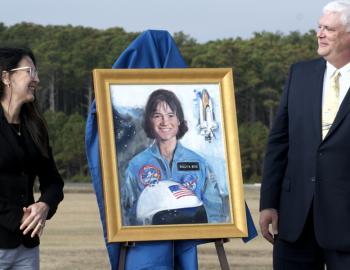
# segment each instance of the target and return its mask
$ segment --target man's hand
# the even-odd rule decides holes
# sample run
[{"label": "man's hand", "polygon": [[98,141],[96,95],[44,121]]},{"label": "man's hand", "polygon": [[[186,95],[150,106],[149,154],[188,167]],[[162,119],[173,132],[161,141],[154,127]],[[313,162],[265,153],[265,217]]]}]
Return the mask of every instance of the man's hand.
[{"label": "man's hand", "polygon": [[[268,241],[273,244],[274,243],[274,239],[273,235],[279,234],[278,233],[278,213],[276,209],[268,208],[270,209],[265,209],[260,212],[260,216],[259,223],[261,232],[264,238]],[[270,223],[272,226],[272,234],[269,229]]]},{"label": "man's hand", "polygon": [[36,235],[40,236],[43,232],[46,220],[47,214],[48,216],[49,207],[46,203],[42,202],[38,202],[26,207],[28,208],[24,207],[23,210],[22,225],[21,223],[20,229],[23,230],[23,234],[26,234],[32,230],[31,237],[33,237]]}]

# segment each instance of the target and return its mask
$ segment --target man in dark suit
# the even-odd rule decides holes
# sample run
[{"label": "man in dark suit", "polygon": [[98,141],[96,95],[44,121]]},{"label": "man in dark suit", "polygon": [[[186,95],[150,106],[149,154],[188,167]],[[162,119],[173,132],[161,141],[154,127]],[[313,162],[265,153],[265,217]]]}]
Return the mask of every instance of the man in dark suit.
[{"label": "man in dark suit", "polygon": [[298,269],[323,269],[326,264],[328,270],[343,270],[350,269],[350,94],[348,90],[350,86],[350,1],[340,0],[331,2],[325,6],[319,21],[318,38],[318,53],[322,58],[292,65],[285,87],[276,119],[270,134],[265,160],[261,192],[260,211],[260,225],[263,236],[274,245],[273,258],[274,269]]}]

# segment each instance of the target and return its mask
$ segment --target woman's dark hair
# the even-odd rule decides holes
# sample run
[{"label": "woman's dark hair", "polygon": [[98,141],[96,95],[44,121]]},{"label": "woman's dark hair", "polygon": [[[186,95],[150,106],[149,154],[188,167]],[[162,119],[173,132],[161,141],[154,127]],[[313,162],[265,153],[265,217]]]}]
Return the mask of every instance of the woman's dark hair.
[{"label": "woman's dark hair", "polygon": [[[44,156],[48,158],[48,137],[47,126],[41,112],[40,112],[36,97],[33,102],[23,104],[21,108],[20,116],[22,125],[23,124],[26,126],[34,142]],[[32,60],[34,65],[36,65],[36,61],[33,53],[30,49],[22,48],[13,48],[8,47],[4,48],[0,48],[0,74],[3,74],[3,70],[8,72],[12,69],[17,68],[19,63],[23,58],[27,56]],[[4,96],[5,86],[1,79],[0,88],[0,100],[2,100]]]},{"label": "woman's dark hair", "polygon": [[145,131],[148,138],[154,139],[155,135],[151,121],[153,114],[156,110],[159,103],[164,102],[167,104],[176,115],[180,123],[178,132],[175,138],[179,139],[183,137],[188,130],[187,122],[185,121],[184,116],[183,110],[180,102],[176,95],[171,91],[163,89],[158,89],[153,92],[149,97],[145,107],[143,122],[143,127]]}]

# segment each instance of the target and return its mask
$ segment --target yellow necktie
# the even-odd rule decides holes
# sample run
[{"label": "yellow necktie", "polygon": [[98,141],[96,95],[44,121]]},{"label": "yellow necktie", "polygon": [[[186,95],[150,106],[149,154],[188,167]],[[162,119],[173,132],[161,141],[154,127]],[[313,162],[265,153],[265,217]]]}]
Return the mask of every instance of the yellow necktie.
[{"label": "yellow necktie", "polygon": [[330,79],[330,86],[325,96],[323,101],[322,116],[322,135],[323,139],[324,139],[328,132],[336,116],[339,106],[339,79],[341,75],[339,71],[340,70],[336,70]]}]

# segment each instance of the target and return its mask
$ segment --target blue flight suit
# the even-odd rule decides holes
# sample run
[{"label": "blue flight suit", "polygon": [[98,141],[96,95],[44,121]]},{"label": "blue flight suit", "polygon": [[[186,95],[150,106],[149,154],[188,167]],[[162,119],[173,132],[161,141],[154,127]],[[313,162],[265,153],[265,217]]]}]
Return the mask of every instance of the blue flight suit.
[{"label": "blue flight suit", "polygon": [[155,141],[152,145],[132,158],[127,167],[125,178],[125,183],[122,188],[123,225],[137,225],[136,216],[136,207],[138,198],[145,187],[158,181],[165,180],[171,180],[180,183],[189,189],[202,201],[206,211],[209,223],[221,222],[228,222],[229,218],[224,212],[224,207],[222,198],[220,195],[216,178],[205,159],[199,155],[185,147],[178,142],[173,157],[172,166],[170,166],[167,160],[161,156],[158,145]]}]

